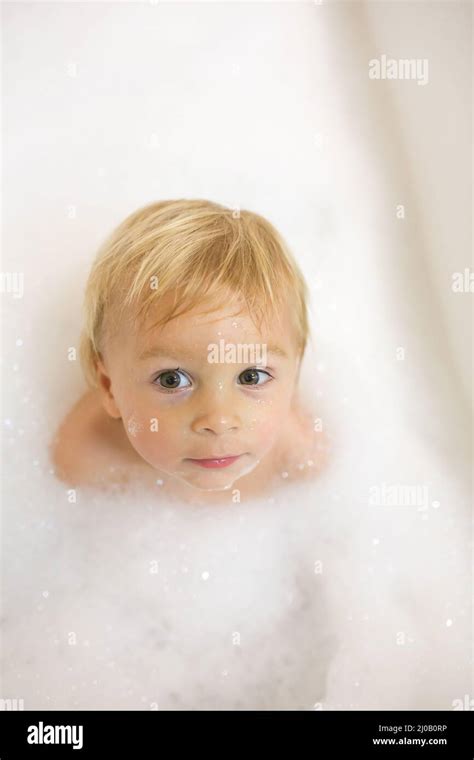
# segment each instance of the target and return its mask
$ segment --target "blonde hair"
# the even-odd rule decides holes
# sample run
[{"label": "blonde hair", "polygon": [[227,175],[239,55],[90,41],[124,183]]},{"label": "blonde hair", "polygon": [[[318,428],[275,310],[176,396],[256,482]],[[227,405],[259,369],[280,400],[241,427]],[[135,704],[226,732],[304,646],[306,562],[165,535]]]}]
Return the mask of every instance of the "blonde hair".
[{"label": "blonde hair", "polygon": [[291,298],[290,306],[295,324],[299,349],[302,355],[308,338],[307,289],[305,281],[286,244],[274,227],[263,217],[247,210],[237,211],[210,201],[178,199],[153,203],[139,209],[127,217],[101,245],[88,278],[84,299],[85,323],[81,339],[81,361],[89,385],[96,386],[96,365],[101,353],[105,332],[105,323],[113,309],[132,308],[136,319],[145,318],[149,310],[163,295],[174,294],[174,305],[156,324],[164,324],[210,298],[228,302],[229,290],[244,299],[251,315],[265,319],[271,310]]}]

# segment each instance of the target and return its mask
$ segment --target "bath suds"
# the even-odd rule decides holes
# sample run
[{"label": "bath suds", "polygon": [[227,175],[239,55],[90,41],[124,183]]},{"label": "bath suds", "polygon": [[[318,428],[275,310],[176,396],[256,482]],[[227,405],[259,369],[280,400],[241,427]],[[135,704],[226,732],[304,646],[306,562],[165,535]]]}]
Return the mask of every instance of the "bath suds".
[{"label": "bath suds", "polygon": [[[391,425],[391,437],[365,451],[359,442],[366,406],[338,416],[338,395],[335,391],[333,406],[321,409],[327,428],[335,432],[330,464],[313,482],[297,484],[282,479],[281,489],[246,504],[229,502],[218,508],[180,504],[158,486],[155,497],[136,488],[107,495],[77,487],[75,503],[68,500],[68,487],[55,479],[47,454],[47,438],[61,414],[46,386],[37,391],[26,374],[20,376],[7,412],[13,443],[6,452],[6,468],[16,476],[6,480],[3,517],[4,551],[3,696],[22,696],[26,709],[241,709],[450,709],[452,700],[467,692],[468,590],[463,580],[462,526],[455,514],[465,497],[442,462],[411,437],[405,440],[402,458],[398,444],[404,433]],[[420,483],[429,482],[429,502],[416,506],[371,505],[371,488],[382,483]],[[27,406],[18,402],[27,391],[31,399]]]}]

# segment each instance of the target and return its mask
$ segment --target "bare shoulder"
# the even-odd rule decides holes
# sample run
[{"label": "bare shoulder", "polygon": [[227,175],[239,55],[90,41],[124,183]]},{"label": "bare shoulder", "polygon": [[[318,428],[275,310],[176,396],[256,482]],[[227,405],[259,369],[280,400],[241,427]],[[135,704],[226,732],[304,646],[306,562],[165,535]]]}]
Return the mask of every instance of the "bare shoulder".
[{"label": "bare shoulder", "polygon": [[109,483],[116,479],[121,470],[130,460],[130,445],[127,440],[120,420],[113,419],[104,411],[98,391],[91,390],[86,392],[68,413],[59,427],[50,445],[50,452],[57,478],[72,485]]},{"label": "bare shoulder", "polygon": [[288,480],[310,480],[325,468],[328,459],[329,449],[329,442],[326,434],[315,420],[314,414],[310,411],[298,406],[294,411],[291,419],[282,462],[283,468],[288,474]]}]

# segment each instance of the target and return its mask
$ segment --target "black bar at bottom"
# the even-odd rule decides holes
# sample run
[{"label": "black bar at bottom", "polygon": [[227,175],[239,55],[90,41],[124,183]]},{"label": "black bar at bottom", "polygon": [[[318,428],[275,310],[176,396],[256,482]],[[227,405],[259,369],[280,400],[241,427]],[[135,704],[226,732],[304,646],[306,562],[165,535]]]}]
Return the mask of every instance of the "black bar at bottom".
[{"label": "black bar at bottom", "polygon": [[461,711],[236,711],[19,711],[0,711],[0,760],[17,760],[24,757],[65,757],[110,758],[126,756],[137,758],[158,756],[163,753],[184,753],[224,756],[228,754],[263,752],[266,758],[272,753],[295,755],[300,752],[311,758],[330,758],[333,752],[349,758],[355,751],[365,757],[452,758],[456,760],[472,760],[474,756],[473,711]]}]

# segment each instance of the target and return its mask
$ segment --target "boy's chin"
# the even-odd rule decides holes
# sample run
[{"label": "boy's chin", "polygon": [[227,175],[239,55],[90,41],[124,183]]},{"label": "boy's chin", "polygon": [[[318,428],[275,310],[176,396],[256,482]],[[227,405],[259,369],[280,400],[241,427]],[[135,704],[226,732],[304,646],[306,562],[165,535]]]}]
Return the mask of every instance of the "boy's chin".
[{"label": "boy's chin", "polygon": [[248,474],[258,466],[260,460],[255,460],[238,473],[234,473],[212,470],[198,475],[191,478],[180,476],[178,478],[181,482],[185,482],[191,488],[205,492],[228,491],[244,476]]},{"label": "boy's chin", "polygon": [[223,492],[227,491],[231,489],[235,481],[226,485],[220,486],[204,486],[198,485],[192,486],[197,490],[201,492]]},{"label": "boy's chin", "polygon": [[241,476],[240,474],[231,478],[223,479],[202,478],[198,479],[180,479],[181,481],[186,483],[190,488],[205,492],[227,491],[231,489],[234,484]]}]

